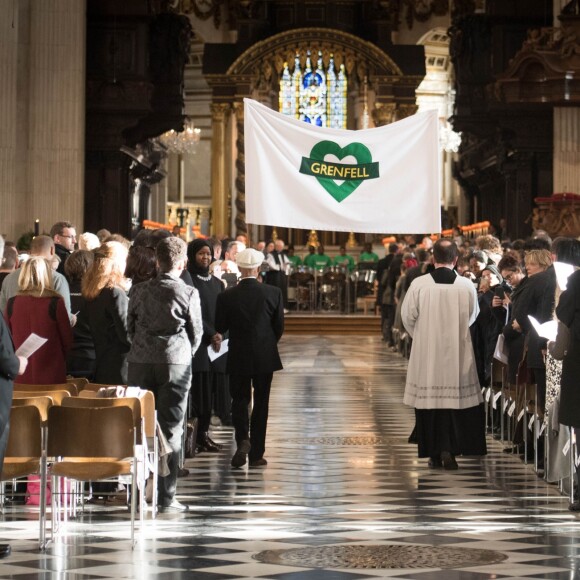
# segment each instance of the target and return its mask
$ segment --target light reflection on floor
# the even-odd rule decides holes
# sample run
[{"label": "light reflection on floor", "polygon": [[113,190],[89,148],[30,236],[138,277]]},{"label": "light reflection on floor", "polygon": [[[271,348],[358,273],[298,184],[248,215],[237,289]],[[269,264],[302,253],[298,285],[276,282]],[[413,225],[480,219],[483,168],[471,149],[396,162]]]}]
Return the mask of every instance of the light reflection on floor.
[{"label": "light reflection on floor", "polygon": [[[0,578],[149,578],[239,578],[333,580],[386,577],[452,580],[498,578],[576,578],[580,567],[580,520],[567,510],[567,499],[559,495],[557,488],[538,479],[530,467],[501,452],[501,446],[490,439],[490,453],[485,459],[461,458],[459,472],[429,470],[406,439],[412,428],[413,413],[401,403],[406,361],[388,351],[379,338],[292,336],[283,339],[282,356],[287,370],[276,374],[271,401],[267,448],[268,468],[232,471],[229,465],[233,443],[230,428],[215,430],[214,436],[230,449],[219,455],[201,455],[187,464],[192,474],[180,482],[179,497],[193,507],[189,515],[165,514],[148,521],[133,552],[128,541],[128,513],[122,508],[92,508],[77,522],[69,522],[66,533],[43,554],[36,552],[37,524],[33,510],[10,508],[0,520],[0,540],[12,543],[13,555],[0,564]],[[477,548],[500,551],[509,557],[500,564],[448,570],[317,569],[259,563],[253,557],[257,552],[287,548],[326,546],[344,544],[410,544]]]}]

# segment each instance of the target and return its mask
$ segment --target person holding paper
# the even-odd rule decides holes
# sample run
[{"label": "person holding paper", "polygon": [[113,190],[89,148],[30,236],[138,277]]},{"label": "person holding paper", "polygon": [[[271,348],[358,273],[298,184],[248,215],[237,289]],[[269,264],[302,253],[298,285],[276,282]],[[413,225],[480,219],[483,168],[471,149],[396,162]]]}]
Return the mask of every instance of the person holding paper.
[{"label": "person holding paper", "polygon": [[[559,418],[559,422],[575,430],[577,446],[580,441],[580,390],[579,386],[580,368],[580,270],[576,270],[567,280],[567,288],[561,295],[556,311],[557,317],[569,330],[570,336],[562,366]],[[580,511],[580,502],[577,501],[569,506],[572,511]],[[580,481],[580,467],[576,466],[577,481]]]},{"label": "person holding paper", "polygon": [[[225,360],[216,359],[214,363],[209,362],[208,347],[214,342],[221,342],[222,337],[215,330],[215,314],[217,298],[225,289],[223,283],[209,273],[209,268],[212,258],[212,248],[206,240],[200,238],[190,242],[187,249],[188,263],[188,270],[191,276],[193,285],[199,293],[203,325],[203,334],[200,347],[196,351],[192,361],[192,382],[189,394],[190,411],[189,416],[198,418],[197,445],[198,451],[217,453],[222,447],[211,439],[209,432],[212,410],[214,367],[225,372]],[[220,380],[219,389],[227,388],[227,380]]]},{"label": "person holding paper", "polygon": [[[548,339],[548,351],[546,355],[546,398],[544,420],[548,442],[546,457],[547,461],[545,475],[546,480],[551,482],[569,476],[569,460],[561,452],[569,437],[568,429],[560,429],[561,380],[563,365],[563,357],[568,347],[560,341],[556,343],[558,333],[563,333],[565,326],[557,317],[555,311],[552,319],[540,326],[545,330],[546,326],[552,325],[552,332],[538,332]],[[557,237],[552,243],[552,257],[557,283],[555,294],[555,310],[557,309],[562,292],[567,288],[567,281],[569,277],[580,265],[580,241],[573,238]]]},{"label": "person holding paper", "polygon": [[556,279],[551,254],[548,250],[541,249],[528,251],[525,256],[525,267],[529,279],[514,309],[513,329],[527,335],[527,366],[533,373],[533,381],[537,384],[539,409],[542,414],[545,408],[546,382],[546,368],[545,364],[546,344],[546,339],[539,336],[533,328],[529,316],[536,318],[540,324],[551,320],[554,307],[554,299],[556,287]]},{"label": "person holding paper", "polygon": [[458,250],[454,241],[442,239],[436,242],[433,249],[435,270],[429,274],[416,278],[411,284],[404,298],[401,313],[403,324],[413,339],[403,402],[415,408],[416,426],[416,439],[419,457],[429,457],[429,466],[453,470],[458,468],[456,455],[486,455],[485,420],[482,395],[478,378],[470,330],[479,312],[476,290],[472,283],[453,270],[458,257]]},{"label": "person holding paper", "polygon": [[[16,376],[23,374],[26,370],[28,362],[25,357],[16,356],[12,338],[4,319],[0,316],[0,473],[2,472],[6,447],[8,442],[10,413],[13,395],[13,383]],[[0,560],[10,555],[11,549],[10,544],[0,544]],[[4,251],[4,239],[0,235],[0,263],[2,259]]]},{"label": "person holding paper", "polygon": [[[270,389],[274,372],[283,368],[277,346],[284,329],[283,297],[280,288],[260,283],[256,280],[265,255],[253,249],[247,249],[237,255],[237,262],[243,277],[236,287],[227,290],[217,297],[215,330],[222,335],[229,330],[229,349],[227,367],[230,377],[230,389],[232,397],[232,420],[234,425],[237,449],[231,461],[232,467],[239,468],[246,464],[249,455],[249,467],[263,467],[268,461],[264,458]],[[250,421],[248,415],[248,407],[252,399],[253,386],[253,407]]]},{"label": "person holding paper", "polygon": [[[513,308],[512,327],[514,331],[525,336],[527,350],[524,361],[525,366],[530,372],[530,378],[527,385],[536,385],[535,389],[537,393],[536,406],[541,417],[545,413],[546,390],[546,366],[545,362],[547,345],[546,339],[539,336],[532,324],[530,316],[534,317],[540,324],[548,321],[552,318],[554,307],[554,298],[556,286],[556,279],[550,251],[545,249],[534,249],[526,252],[524,260],[527,277],[525,285]],[[524,384],[517,397],[516,417],[520,417],[522,410],[526,408],[530,395],[529,391]],[[524,421],[518,421],[514,441],[519,444],[523,442],[521,435],[527,433],[525,426],[526,419],[522,417]],[[533,445],[537,442],[539,459],[538,468],[543,470],[543,438],[532,440]],[[528,459],[532,459],[534,452],[532,446],[528,446]]]},{"label": "person holding paper", "polygon": [[28,259],[21,268],[19,279],[19,293],[8,300],[4,316],[13,337],[16,349],[33,333],[47,339],[47,343],[31,356],[26,371],[14,381],[19,384],[50,384],[66,382],[66,356],[72,344],[73,333],[62,296],[54,290],[52,279],[53,272],[44,257],[34,256]]}]

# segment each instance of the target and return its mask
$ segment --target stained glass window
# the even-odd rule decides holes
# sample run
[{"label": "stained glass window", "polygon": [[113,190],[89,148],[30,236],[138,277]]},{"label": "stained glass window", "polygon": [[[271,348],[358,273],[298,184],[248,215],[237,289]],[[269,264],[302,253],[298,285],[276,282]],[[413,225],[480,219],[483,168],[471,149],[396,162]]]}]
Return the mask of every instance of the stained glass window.
[{"label": "stained glass window", "polygon": [[347,110],[347,80],[344,65],[341,65],[337,71],[332,54],[326,67],[321,52],[319,52],[315,68],[313,69],[310,50],[306,56],[304,71],[301,67],[299,53],[295,57],[292,74],[286,62],[280,80],[279,109],[283,114],[295,117],[306,122],[319,126],[339,128],[346,128]]}]

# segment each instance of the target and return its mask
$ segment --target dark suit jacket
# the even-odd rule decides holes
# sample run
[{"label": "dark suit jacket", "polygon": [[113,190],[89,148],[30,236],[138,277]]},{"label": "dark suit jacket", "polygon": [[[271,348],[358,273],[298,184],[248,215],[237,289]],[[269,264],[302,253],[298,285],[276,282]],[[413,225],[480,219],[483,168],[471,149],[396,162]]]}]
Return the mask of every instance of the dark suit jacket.
[{"label": "dark suit jacket", "polygon": [[216,331],[222,334],[229,330],[229,346],[227,372],[231,374],[247,375],[266,374],[283,368],[277,348],[277,344],[283,333],[284,327],[284,318],[282,293],[279,288],[261,283],[252,278],[244,279],[235,287],[227,290],[217,297],[215,324]]},{"label": "dark suit jacket", "polygon": [[384,286],[380,285],[384,274],[388,269],[396,254],[387,254],[384,258],[380,259],[377,264],[377,275],[376,279],[378,282],[378,289],[376,303],[378,306],[382,305],[382,297],[384,290]]},{"label": "dark suit jacket", "polygon": [[544,368],[545,366],[541,350],[546,348],[546,340],[538,336],[527,315],[532,315],[541,323],[549,321],[552,317],[556,286],[556,279],[554,267],[550,266],[547,270],[529,277],[514,307],[513,317],[517,320],[523,331],[528,337],[528,351],[527,364],[529,368]]},{"label": "dark suit jacket", "polygon": [[5,448],[8,441],[8,435],[10,412],[12,403],[13,389],[13,380],[17,375],[19,368],[19,361],[15,354],[14,348],[11,336],[3,317],[0,316],[0,473],[2,470]]},{"label": "dark suit jacket", "polygon": [[128,299],[124,290],[116,288],[104,288],[94,300],[86,301],[86,308],[89,324],[95,347],[96,361],[96,368],[94,380],[97,383],[118,385],[127,383],[127,354],[130,348],[130,343],[127,330],[127,321]]}]

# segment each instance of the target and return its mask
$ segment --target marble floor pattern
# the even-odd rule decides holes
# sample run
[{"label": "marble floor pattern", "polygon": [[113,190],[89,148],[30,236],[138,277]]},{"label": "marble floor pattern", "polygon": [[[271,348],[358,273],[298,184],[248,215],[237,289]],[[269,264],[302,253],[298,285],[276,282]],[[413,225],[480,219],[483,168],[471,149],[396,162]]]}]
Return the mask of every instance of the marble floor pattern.
[{"label": "marble floor pattern", "polygon": [[[203,454],[187,462],[192,474],[179,482],[178,498],[193,507],[188,514],[160,514],[156,520],[147,518],[134,551],[130,547],[128,512],[123,508],[90,507],[80,519],[69,522],[65,532],[41,554],[37,549],[37,512],[25,507],[10,507],[0,519],[0,542],[11,542],[14,554],[0,563],[0,578],[124,578],[211,579],[254,578],[277,580],[348,580],[393,577],[405,579],[478,580],[495,578],[580,579],[580,518],[567,510],[567,500],[516,458],[502,453],[501,444],[489,438],[490,453],[484,459],[460,458],[457,473],[428,469],[425,460],[416,459],[416,447],[406,442],[413,425],[413,412],[402,404],[406,360],[388,351],[378,337],[296,336],[284,337],[281,347],[285,370],[275,375],[271,399],[265,468],[232,470],[229,465],[233,444],[231,428],[215,428],[213,437],[226,445],[220,455]],[[255,556],[262,551],[352,544],[370,546],[392,545],[473,548],[500,551],[507,559],[497,564],[454,568],[376,569],[291,566],[258,562]]]}]

